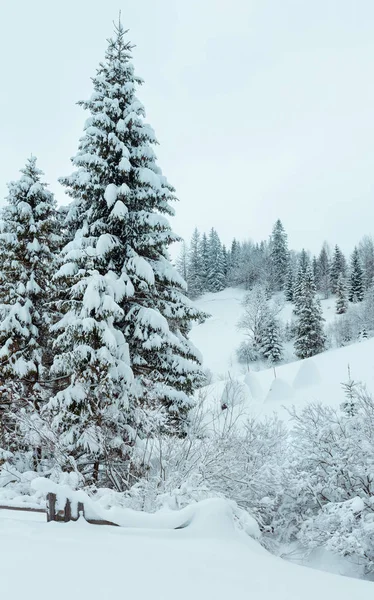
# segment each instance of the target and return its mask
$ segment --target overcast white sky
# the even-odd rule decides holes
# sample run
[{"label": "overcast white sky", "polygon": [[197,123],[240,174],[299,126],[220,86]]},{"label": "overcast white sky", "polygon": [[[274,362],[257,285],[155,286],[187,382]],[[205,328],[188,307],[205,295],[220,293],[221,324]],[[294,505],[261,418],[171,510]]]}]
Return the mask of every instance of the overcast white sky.
[{"label": "overcast white sky", "polygon": [[275,220],[280,216],[288,233],[291,247],[299,249],[303,246],[317,252],[325,239],[350,251],[361,236],[374,230],[374,74],[374,0],[65,0],[58,2],[43,0],[0,0],[0,45],[1,69],[0,120],[0,198],[6,196],[6,182],[15,178],[30,153],[35,154],[60,203],[64,201],[64,193],[56,178],[71,171],[69,157],[75,153],[86,115],[74,103],[91,95],[90,79],[103,55],[119,9],[135,47],[134,60],[137,73],[146,80],[138,95],[145,104],[148,122],[154,127],[161,145],[157,149],[160,167],[176,189],[180,200],[173,225],[177,232],[189,239],[195,225],[204,230],[214,226],[227,244],[234,237],[259,240],[268,236]]}]

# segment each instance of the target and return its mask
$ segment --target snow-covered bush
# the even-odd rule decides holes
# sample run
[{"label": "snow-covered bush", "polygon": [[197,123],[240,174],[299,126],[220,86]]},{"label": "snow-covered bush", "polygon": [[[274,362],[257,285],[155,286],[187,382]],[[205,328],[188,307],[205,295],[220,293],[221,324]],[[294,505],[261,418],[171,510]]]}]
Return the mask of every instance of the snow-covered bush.
[{"label": "snow-covered bush", "polygon": [[359,558],[367,571],[374,571],[374,399],[364,388],[357,385],[347,385],[347,400],[339,410],[320,404],[310,404],[300,413],[292,410],[293,427],[291,435],[287,482],[282,505],[275,520],[276,532],[286,538],[296,537],[309,548],[324,546],[343,555],[352,555]]}]

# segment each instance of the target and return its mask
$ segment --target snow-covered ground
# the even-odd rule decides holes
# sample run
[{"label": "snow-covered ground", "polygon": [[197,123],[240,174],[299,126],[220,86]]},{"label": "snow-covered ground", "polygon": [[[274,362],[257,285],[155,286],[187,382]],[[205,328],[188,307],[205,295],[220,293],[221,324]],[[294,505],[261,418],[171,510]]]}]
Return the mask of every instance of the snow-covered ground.
[{"label": "snow-covered ground", "polygon": [[30,515],[26,522],[16,512],[12,519],[0,512],[0,597],[12,600],[83,600],[97,600],[135,597],[141,600],[176,600],[220,600],[253,598],[257,600],[316,600],[350,600],[361,597],[371,597],[372,583],[316,571],[287,562],[270,554],[246,534],[235,529],[231,513],[223,501],[204,501],[190,526],[179,530],[138,529],[88,525],[84,522],[61,524],[40,522],[40,515]]},{"label": "snow-covered ground", "polygon": [[[293,406],[300,407],[311,401],[320,401],[337,407],[344,399],[342,383],[347,382],[350,373],[351,378],[364,383],[368,389],[374,391],[374,338],[341,348],[327,351],[310,359],[290,363],[260,371],[248,370],[236,361],[235,350],[244,336],[238,329],[236,325],[242,310],[241,305],[245,292],[240,289],[230,288],[216,294],[205,294],[197,303],[199,307],[212,315],[206,322],[193,328],[191,338],[203,354],[205,367],[213,371],[214,383],[206,388],[209,401],[219,407],[223,396],[226,403],[225,387],[230,379],[235,379],[245,384],[238,395],[241,402],[240,410],[257,415],[268,415],[275,412],[287,419],[287,413],[284,408]],[[336,318],[334,298],[322,301],[323,314],[327,323]],[[288,302],[282,311],[281,317],[285,322],[291,318],[292,305]]]},{"label": "snow-covered ground", "polygon": [[[205,294],[194,302],[199,309],[211,315],[204,323],[194,326],[190,334],[190,338],[203,355],[204,367],[211,371],[215,379],[220,378],[227,378],[229,374],[237,376],[245,372],[245,366],[238,363],[236,356],[236,350],[245,337],[242,331],[238,330],[237,323],[243,311],[241,304],[247,291],[240,288],[228,288],[220,292]],[[323,314],[326,325],[338,317],[335,312],[335,299],[333,297],[321,301]],[[293,307],[292,303],[286,302],[278,318],[285,323],[291,321]]]}]

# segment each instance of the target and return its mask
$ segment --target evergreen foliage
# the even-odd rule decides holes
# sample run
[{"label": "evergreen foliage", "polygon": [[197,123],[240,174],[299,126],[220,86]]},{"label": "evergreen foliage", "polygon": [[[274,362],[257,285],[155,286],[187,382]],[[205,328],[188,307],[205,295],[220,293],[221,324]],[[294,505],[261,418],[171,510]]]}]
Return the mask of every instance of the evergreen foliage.
[{"label": "evergreen foliage", "polygon": [[208,291],[215,292],[221,291],[226,287],[225,268],[221,242],[217,233],[214,228],[212,228],[209,235],[208,250],[208,264],[207,281]]},{"label": "evergreen foliage", "polygon": [[278,219],[275,224],[272,233],[270,241],[271,278],[271,288],[275,291],[280,291],[284,289],[287,277],[288,257],[288,253],[287,234],[286,234],[282,223],[280,219]]},{"label": "evergreen foliage", "polygon": [[322,352],[325,346],[325,337],[323,331],[323,320],[320,302],[316,295],[316,290],[311,267],[307,267],[300,290],[297,329],[295,344],[295,353],[298,358],[302,359],[310,357],[320,352]]},{"label": "evergreen foliage", "polygon": [[[57,275],[67,299],[62,305],[65,313],[57,325],[56,355],[52,371],[69,377],[69,384],[50,404],[59,427],[63,427],[67,447],[69,439],[78,451],[87,450],[96,478],[99,461],[102,465],[111,448],[124,461],[136,436],[149,426],[149,422],[138,423],[138,412],[158,410],[165,427],[174,432],[182,432],[189,410],[193,404],[191,396],[202,380],[199,354],[188,339],[190,322],[204,317],[184,295],[185,283],[169,260],[168,245],[179,240],[170,227],[167,216],[173,214],[174,191],[157,165],[153,146],[157,143],[153,130],[144,120],[145,112],[134,91],[141,81],[135,74],[131,61],[131,45],[126,40],[126,32],[120,22],[93,80],[94,91],[90,99],[80,103],[89,114],[76,156],[72,160],[75,170],[72,175],[61,180],[72,200],[67,217],[68,228],[77,232],[62,254],[63,264]],[[84,414],[76,431],[76,412]]]},{"label": "evergreen foliage", "polygon": [[283,347],[279,323],[277,321],[271,314],[263,330],[261,352],[264,358],[268,360],[271,364],[275,364],[281,361],[283,354]]},{"label": "evergreen foliage", "polygon": [[350,278],[349,297],[349,301],[354,303],[361,302],[364,296],[364,288],[363,273],[359,253],[356,246],[352,254],[351,261]]},{"label": "evergreen foliage", "polygon": [[336,286],[336,314],[344,314],[348,309],[348,292],[346,282],[342,275],[340,275]]},{"label": "evergreen foliage", "polygon": [[201,243],[200,234],[195,227],[191,240],[188,261],[188,270],[187,287],[189,296],[193,299],[199,296],[205,291],[204,289],[202,271],[203,273],[203,267],[201,255],[201,249],[200,245]]},{"label": "evergreen foliage", "polygon": [[345,257],[337,244],[334,249],[334,253],[331,266],[330,275],[331,288],[333,293],[336,293],[338,280],[341,275],[345,279],[347,270]]}]

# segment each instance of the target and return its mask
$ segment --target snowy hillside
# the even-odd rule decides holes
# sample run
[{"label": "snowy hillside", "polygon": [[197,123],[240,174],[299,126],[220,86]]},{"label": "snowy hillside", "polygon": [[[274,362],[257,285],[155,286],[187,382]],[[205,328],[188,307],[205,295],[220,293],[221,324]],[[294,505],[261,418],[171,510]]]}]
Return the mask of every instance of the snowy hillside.
[{"label": "snowy hillside", "polygon": [[[228,374],[235,375],[244,374],[245,366],[239,364],[236,357],[236,351],[245,334],[236,327],[243,310],[241,304],[247,291],[241,288],[228,288],[220,292],[204,294],[194,302],[199,309],[211,315],[204,323],[194,326],[189,337],[202,353],[205,368],[209,369],[215,378],[226,378]],[[335,312],[335,299],[331,296],[328,300],[321,300],[323,315],[326,325],[338,317]],[[292,303],[287,302],[278,317],[285,323],[291,320],[293,307]]]},{"label": "snowy hillside", "polygon": [[229,599],[294,600],[337,599],[342,600],[370,596],[372,583],[337,576],[290,564],[271,555],[254,540],[234,528],[231,514],[225,502],[212,500],[202,503],[191,525],[184,529],[164,531],[158,530],[91,526],[83,522],[64,524],[41,522],[40,515],[27,521],[21,519],[18,514],[0,513],[0,588],[8,599],[67,600],[137,597],[141,600],[149,599],[178,600],[225,600]]},{"label": "snowy hillside", "polygon": [[[212,371],[214,383],[206,388],[208,402],[218,409],[221,405],[222,397],[226,401],[227,381],[233,378],[244,384],[234,392],[228,392],[237,396],[234,402],[240,404],[240,411],[256,415],[269,415],[274,412],[286,418],[287,414],[283,407],[301,407],[310,402],[320,401],[337,407],[344,399],[342,384],[349,379],[348,369],[353,380],[363,382],[370,390],[374,390],[374,338],[334,350],[327,351],[312,358],[278,366],[274,369],[269,368],[256,372],[251,369],[249,373],[244,365],[240,365],[236,360],[235,349],[243,338],[243,333],[237,330],[236,324],[241,313],[241,302],[245,294],[244,290],[231,288],[215,294],[207,294],[197,301],[199,308],[211,314],[211,318],[191,331],[191,337],[203,353],[205,367]],[[323,313],[327,323],[336,318],[334,307],[334,298],[322,301]],[[287,302],[281,314],[282,320],[286,321],[291,318],[292,305]]]}]

